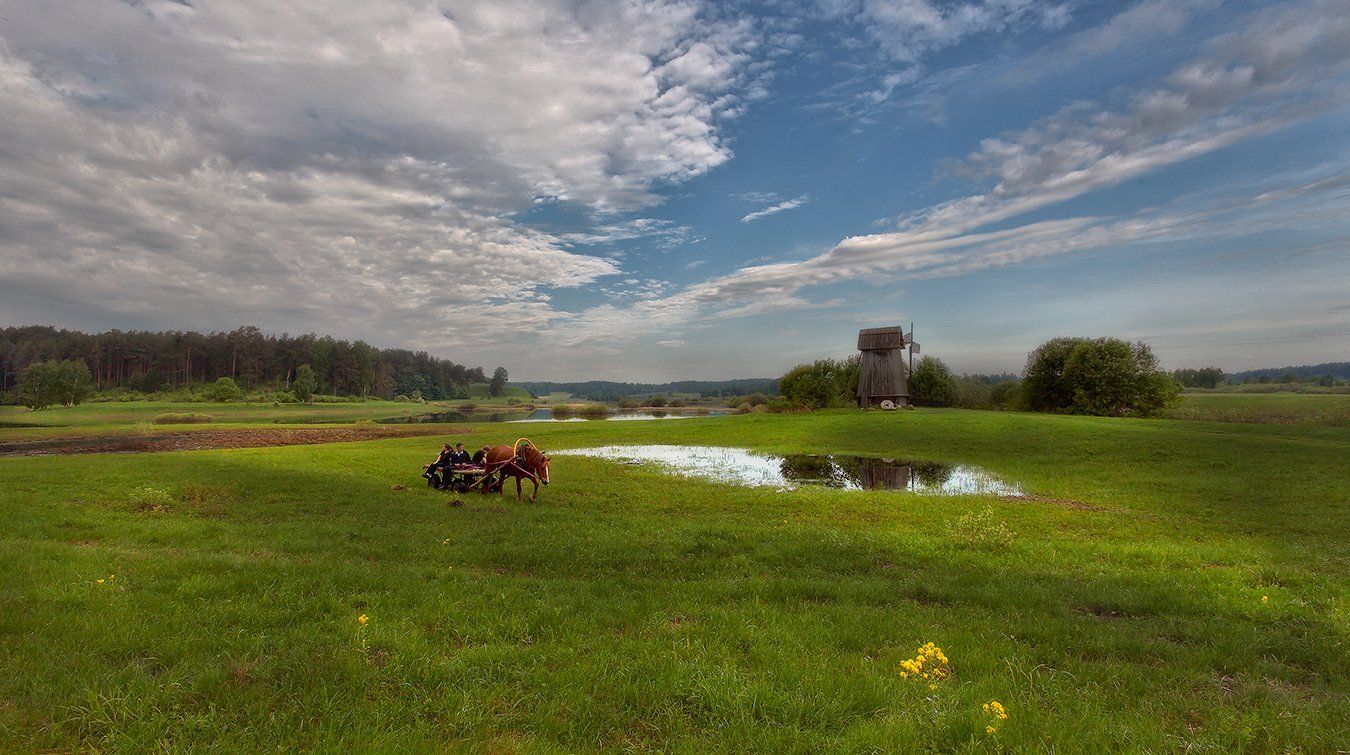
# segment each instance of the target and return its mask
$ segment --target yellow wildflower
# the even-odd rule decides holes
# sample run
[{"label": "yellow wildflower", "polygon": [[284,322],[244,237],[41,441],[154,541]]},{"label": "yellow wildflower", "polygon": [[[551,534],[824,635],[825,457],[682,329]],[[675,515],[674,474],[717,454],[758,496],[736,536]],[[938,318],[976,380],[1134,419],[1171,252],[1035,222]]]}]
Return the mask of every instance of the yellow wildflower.
[{"label": "yellow wildflower", "polygon": [[369,621],[369,617],[363,613],[358,618],[358,622],[363,626],[367,625]]},{"label": "yellow wildflower", "polygon": [[936,684],[930,684],[929,687],[930,690],[936,690],[937,688]]},{"label": "yellow wildflower", "polygon": [[104,579],[100,578],[96,580],[97,585],[98,584],[102,584],[106,581]]},{"label": "yellow wildflower", "polygon": [[948,659],[941,649],[932,642],[928,642],[916,649],[915,657],[899,661],[901,678],[907,678],[911,675],[925,679],[942,679],[949,676]]},{"label": "yellow wildflower", "polygon": [[991,726],[987,726],[985,730],[987,734],[992,734],[996,731],[995,727]]},{"label": "yellow wildflower", "polygon": [[1261,599],[1263,603],[1268,603],[1269,599],[1268,595],[1263,595]]}]

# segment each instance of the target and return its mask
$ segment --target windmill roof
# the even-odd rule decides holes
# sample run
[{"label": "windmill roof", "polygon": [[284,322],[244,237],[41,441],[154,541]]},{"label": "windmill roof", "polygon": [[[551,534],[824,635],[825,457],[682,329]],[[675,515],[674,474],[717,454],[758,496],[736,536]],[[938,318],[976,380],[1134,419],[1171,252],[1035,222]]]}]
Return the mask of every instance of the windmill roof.
[{"label": "windmill roof", "polygon": [[895,349],[904,348],[905,342],[902,329],[898,326],[861,329],[858,336],[858,349],[864,351],[868,350]]}]

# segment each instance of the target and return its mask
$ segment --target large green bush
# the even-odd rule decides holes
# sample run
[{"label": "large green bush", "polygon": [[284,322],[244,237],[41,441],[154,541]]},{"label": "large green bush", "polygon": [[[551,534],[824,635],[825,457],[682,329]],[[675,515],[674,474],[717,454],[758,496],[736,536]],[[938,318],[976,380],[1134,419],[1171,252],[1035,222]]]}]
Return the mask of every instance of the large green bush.
[{"label": "large green bush", "polygon": [[1023,382],[1023,399],[1029,408],[1040,411],[1064,411],[1105,416],[1149,416],[1173,404],[1179,399],[1180,387],[1170,376],[1159,369],[1157,360],[1148,345],[1141,342],[1132,344],[1116,338],[1085,339],[1081,338],[1058,338],[1047,342],[1029,354]]},{"label": "large green bush", "polygon": [[207,389],[207,397],[212,401],[224,403],[239,400],[242,396],[242,391],[231,377],[221,377]]},{"label": "large green bush", "polygon": [[843,360],[824,359],[795,367],[780,379],[780,392],[783,398],[792,404],[814,409],[855,404],[859,373],[859,361],[856,356]]},{"label": "large green bush", "polygon": [[911,402],[920,406],[951,406],[957,403],[958,382],[944,362],[934,356],[924,356],[912,371],[909,381],[909,387]]}]

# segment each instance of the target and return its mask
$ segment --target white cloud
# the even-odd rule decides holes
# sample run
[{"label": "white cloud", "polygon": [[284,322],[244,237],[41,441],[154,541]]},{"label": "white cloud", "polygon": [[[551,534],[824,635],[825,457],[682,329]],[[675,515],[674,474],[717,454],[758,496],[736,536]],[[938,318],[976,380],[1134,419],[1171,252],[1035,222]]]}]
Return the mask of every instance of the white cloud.
[{"label": "white cloud", "polygon": [[799,197],[779,202],[763,209],[751,212],[743,216],[740,221],[742,223],[747,223],[802,206],[809,201],[809,197],[804,195]]},{"label": "white cloud", "polygon": [[[752,24],[716,18],[696,2],[428,2],[397,0],[340,5],[249,2],[192,4],[158,1],[37,6],[0,0],[0,174],[1,317],[14,321],[45,317],[87,327],[112,321],[204,328],[240,322],[444,348],[472,344],[490,352],[496,340],[538,341],[538,332],[575,316],[554,306],[547,290],[585,285],[622,272],[615,260],[570,252],[569,246],[645,237],[676,244],[689,230],[659,219],[606,222],[607,213],[657,203],[656,188],[703,174],[731,157],[722,132],[760,82],[746,52],[760,43]],[[514,219],[531,205],[565,202],[602,221],[587,231],[560,236],[539,232]],[[624,289],[624,296],[655,297],[666,284],[646,282]]]}]

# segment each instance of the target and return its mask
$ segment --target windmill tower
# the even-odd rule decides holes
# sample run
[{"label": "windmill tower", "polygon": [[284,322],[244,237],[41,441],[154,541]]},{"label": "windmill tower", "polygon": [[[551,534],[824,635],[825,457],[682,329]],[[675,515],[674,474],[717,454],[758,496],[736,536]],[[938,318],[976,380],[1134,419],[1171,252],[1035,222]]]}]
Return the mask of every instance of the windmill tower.
[{"label": "windmill tower", "polygon": [[858,348],[861,352],[860,371],[857,399],[859,408],[879,408],[890,409],[909,405],[909,394],[906,381],[904,360],[906,340],[901,326],[861,329],[858,338]]}]

